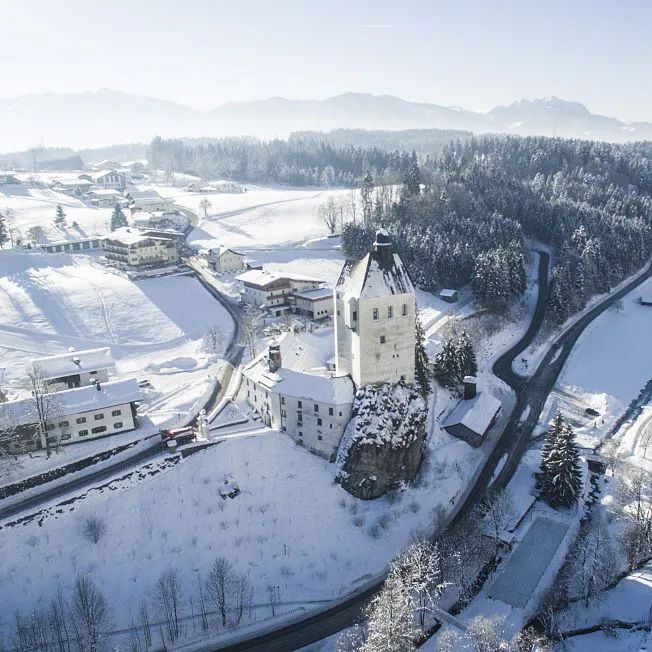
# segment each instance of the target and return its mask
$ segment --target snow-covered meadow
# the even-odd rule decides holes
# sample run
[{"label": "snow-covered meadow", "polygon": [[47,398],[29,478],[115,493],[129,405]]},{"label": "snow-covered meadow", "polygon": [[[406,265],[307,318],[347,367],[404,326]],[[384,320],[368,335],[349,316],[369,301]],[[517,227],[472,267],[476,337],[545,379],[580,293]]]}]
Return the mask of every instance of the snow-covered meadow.
[{"label": "snow-covered meadow", "polygon": [[[65,352],[71,345],[78,350],[109,345],[117,364],[117,376],[149,379],[154,389],[147,395],[148,415],[156,422],[164,421],[179,413],[187,413],[194,403],[211,391],[214,381],[210,379],[216,357],[226,349],[232,334],[233,324],[226,310],[191,276],[176,276],[132,282],[98,264],[89,256],[14,250],[0,253],[0,349],[5,369],[5,384],[12,394],[19,395],[25,388],[26,369],[34,357]],[[202,337],[212,325],[218,328],[221,348],[210,353],[202,348]]]},{"label": "snow-covered meadow", "polygon": [[[0,187],[0,210],[5,216],[8,211],[14,222],[14,239],[31,240],[30,229],[37,227],[43,231],[38,240],[39,244],[59,241],[80,239],[105,234],[110,231],[111,208],[100,208],[91,206],[79,199],[49,189],[20,184]],[[66,226],[56,226],[54,222],[57,204],[61,206],[66,216]]]}]

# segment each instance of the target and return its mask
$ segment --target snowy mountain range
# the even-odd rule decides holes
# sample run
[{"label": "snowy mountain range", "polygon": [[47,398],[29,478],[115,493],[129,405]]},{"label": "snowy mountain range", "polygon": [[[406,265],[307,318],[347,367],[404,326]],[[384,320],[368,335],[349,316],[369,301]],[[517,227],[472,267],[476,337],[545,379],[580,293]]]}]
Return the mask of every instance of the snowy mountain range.
[{"label": "snowy mountain range", "polygon": [[390,130],[424,128],[459,129],[480,133],[491,132],[586,138],[618,142],[652,139],[652,122],[626,123],[615,118],[593,114],[583,104],[553,97],[531,100],[520,100],[509,105],[496,107],[485,113],[427,103],[410,102],[394,96],[359,93],[348,93],[321,100],[295,100],[278,97],[253,101],[228,103],[210,110],[204,111],[172,102],[104,89],[92,92],[68,94],[31,94],[9,99],[0,99],[0,146],[4,152],[41,145],[54,146],[89,147],[119,143],[148,141],[157,134],[166,137],[214,137],[246,134],[263,137],[286,137],[291,131],[354,128]]}]

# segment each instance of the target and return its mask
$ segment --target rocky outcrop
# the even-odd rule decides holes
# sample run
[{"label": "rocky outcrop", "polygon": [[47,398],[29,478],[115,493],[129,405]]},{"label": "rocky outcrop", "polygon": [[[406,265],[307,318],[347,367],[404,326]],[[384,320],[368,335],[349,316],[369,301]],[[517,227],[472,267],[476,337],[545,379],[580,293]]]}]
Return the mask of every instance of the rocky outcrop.
[{"label": "rocky outcrop", "polygon": [[351,420],[342,439],[337,460],[339,467],[338,480],[347,491],[356,497],[367,500],[378,498],[393,489],[410,484],[415,478],[422,462],[426,429],[427,406],[415,385],[392,385],[361,387],[356,394]]}]

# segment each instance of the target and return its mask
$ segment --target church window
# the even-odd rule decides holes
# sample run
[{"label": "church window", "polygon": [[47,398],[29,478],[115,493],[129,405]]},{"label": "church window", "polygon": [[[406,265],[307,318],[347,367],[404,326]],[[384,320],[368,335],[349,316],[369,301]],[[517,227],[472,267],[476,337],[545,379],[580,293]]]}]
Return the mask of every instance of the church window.
[{"label": "church window", "polygon": [[357,321],[357,311],[353,311],[352,315],[352,319],[353,321]]},{"label": "church window", "polygon": [[334,409],[331,407],[329,407],[329,415],[332,416],[333,416],[334,412]]},{"label": "church window", "polygon": [[380,344],[385,344],[386,342],[386,336],[382,335],[380,337]]},{"label": "church window", "polygon": [[389,319],[393,318],[393,306],[389,305],[387,309],[387,315]]},{"label": "church window", "polygon": [[298,402],[298,409],[301,409],[302,407],[302,402],[300,399]]},{"label": "church window", "polygon": [[322,425],[322,420],[323,419],[319,418],[317,420],[317,425],[320,426]]},{"label": "church window", "polygon": [[379,312],[378,308],[374,308],[373,311],[373,320],[378,320],[379,316]]},{"label": "church window", "polygon": [[319,406],[318,404],[314,404],[314,412],[317,413],[319,412]]},{"label": "church window", "polygon": [[323,440],[323,439],[322,435],[318,435],[318,440],[321,440],[319,441]]}]

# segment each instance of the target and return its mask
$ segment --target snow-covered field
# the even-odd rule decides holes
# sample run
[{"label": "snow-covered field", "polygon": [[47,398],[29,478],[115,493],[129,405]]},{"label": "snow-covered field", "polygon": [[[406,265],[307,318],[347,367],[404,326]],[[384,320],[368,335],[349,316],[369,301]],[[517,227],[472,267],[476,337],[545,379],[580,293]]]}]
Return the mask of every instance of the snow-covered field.
[{"label": "snow-covered field", "polygon": [[[220,193],[190,193],[170,188],[159,188],[160,193],[173,198],[176,203],[191,209],[201,217],[199,225],[189,234],[188,243],[197,249],[210,247],[220,243],[226,246],[244,249],[269,248],[304,242],[312,238],[324,236],[328,233],[326,226],[319,220],[318,209],[330,196],[339,201],[351,196],[351,190],[282,190],[267,188],[254,188],[245,193],[234,194]],[[206,219],[199,205],[205,199],[211,203]]]},{"label": "snow-covered field", "polygon": [[156,422],[162,422],[188,412],[194,404],[211,391],[214,381],[208,377],[214,370],[215,356],[202,350],[202,338],[210,326],[215,325],[220,332],[222,351],[228,346],[233,326],[229,314],[192,276],[177,276],[132,282],[94,262],[92,258],[80,255],[52,254],[16,250],[0,252],[0,350],[6,373],[6,385],[16,394],[25,389],[26,368],[34,357],[64,352],[72,345],[78,350],[109,345],[117,364],[117,376],[148,378],[155,389],[147,395],[148,415]]},{"label": "snow-covered field", "polygon": [[[39,227],[44,231],[40,243],[72,240],[105,234],[109,231],[111,208],[101,208],[89,206],[80,200],[46,188],[35,188],[20,184],[0,187],[0,211],[4,214],[9,210],[13,217],[18,233],[14,234],[14,238],[31,239],[28,232],[31,227]],[[61,205],[66,217],[67,226],[55,226],[54,221],[57,205]],[[74,221],[78,226],[72,226]]]},{"label": "snow-covered field", "polygon": [[[652,308],[640,305],[639,296],[652,290],[652,278],[624,298],[621,309],[609,309],[592,323],[581,336],[562,371],[559,380],[542,413],[540,424],[544,428],[558,409],[577,426],[578,441],[581,445],[594,446],[602,440],[616,420],[652,377],[652,348],[646,335],[652,331]],[[588,417],[584,410],[589,407],[598,411],[599,417]]]}]

